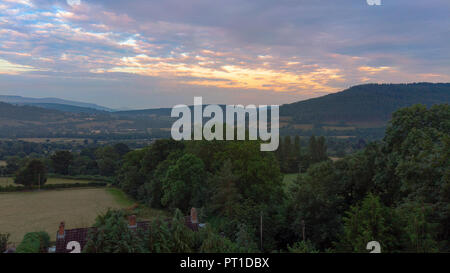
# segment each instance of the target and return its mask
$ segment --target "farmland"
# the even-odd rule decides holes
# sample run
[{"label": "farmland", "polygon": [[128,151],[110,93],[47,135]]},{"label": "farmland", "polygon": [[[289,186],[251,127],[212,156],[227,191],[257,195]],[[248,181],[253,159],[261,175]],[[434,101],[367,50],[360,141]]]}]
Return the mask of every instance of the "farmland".
[{"label": "farmland", "polygon": [[95,189],[78,189],[30,192],[0,193],[0,227],[0,232],[7,232],[11,234],[11,241],[17,243],[21,241],[25,233],[42,230],[48,232],[53,240],[54,235],[58,228],[60,222],[65,220],[67,229],[74,228],[91,226],[95,221],[96,216],[110,208],[123,208],[130,204],[122,199],[117,198],[117,192],[109,189],[101,188]]},{"label": "farmland", "polygon": [[[52,184],[67,184],[84,183],[88,183],[93,181],[81,179],[56,178],[50,177],[52,178],[48,178],[46,183],[47,185]],[[14,181],[13,177],[0,177],[0,187],[11,186],[20,186],[22,185],[15,184]]]}]

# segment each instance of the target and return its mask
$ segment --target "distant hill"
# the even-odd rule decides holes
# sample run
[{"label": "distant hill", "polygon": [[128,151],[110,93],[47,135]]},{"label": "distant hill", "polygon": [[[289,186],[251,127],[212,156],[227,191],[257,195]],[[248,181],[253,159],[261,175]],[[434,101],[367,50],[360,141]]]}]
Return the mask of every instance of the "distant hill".
[{"label": "distant hill", "polygon": [[43,121],[41,120],[52,121],[65,118],[68,116],[65,113],[58,111],[25,105],[21,106],[9,104],[8,103],[0,102],[0,119],[3,120],[12,121],[16,120],[23,121]]},{"label": "distant hill", "polygon": [[429,106],[435,104],[450,103],[450,83],[414,83],[412,84],[368,84],[355,86],[340,92],[312,99],[284,105],[280,106],[280,115],[292,118],[290,122],[299,123],[334,124],[344,124],[348,125],[369,124],[380,125],[385,124],[390,119],[393,112],[400,108],[420,103]]},{"label": "distant hill", "polygon": [[[133,117],[137,117],[158,116],[163,116],[170,117],[172,109],[173,108],[157,108],[153,109],[148,109],[136,110],[116,111],[115,110],[114,115],[123,116]],[[219,105],[223,110],[224,112],[225,110],[226,105]],[[192,112],[194,108],[194,106],[187,106],[189,107]],[[203,110],[204,108],[208,105],[203,105]]]},{"label": "distant hill", "polygon": [[32,104],[28,105],[12,104],[0,102],[0,138],[56,138],[60,137],[69,138],[90,138],[94,137],[98,139],[136,138],[169,137],[171,123],[170,119],[163,116],[149,117],[142,118],[138,117],[118,116],[110,112],[80,107],[61,104]]},{"label": "distant hill", "polygon": [[[354,137],[362,137],[374,139],[382,138],[385,127],[393,112],[400,108],[420,103],[429,106],[435,104],[450,103],[450,84],[415,83],[417,84],[371,84],[355,86],[341,92],[299,102],[284,105],[280,106],[280,134],[285,135],[315,135],[338,136],[343,138]],[[42,99],[34,99],[10,96],[6,96],[13,104],[0,102],[0,137],[54,137],[59,136],[108,138],[123,137],[130,138],[169,137],[174,118],[170,118],[171,108],[166,108],[111,112],[91,107],[47,102],[37,102]],[[5,98],[5,96],[0,96],[0,101]]]},{"label": "distant hill", "polygon": [[115,110],[95,104],[75,101],[67,100],[56,98],[34,98],[18,96],[0,95],[0,101],[12,104],[25,105],[30,105],[37,104],[41,106],[39,107],[47,106],[53,109],[53,104],[66,105],[85,108],[89,108],[102,111],[106,111],[110,112]]},{"label": "distant hill", "polygon": [[132,110],[118,111],[114,112],[115,115],[130,116],[146,116],[151,115],[166,116],[170,116],[171,114],[171,108],[159,108],[155,109],[150,109],[136,110]]},{"label": "distant hill", "polygon": [[[368,84],[355,86],[340,92],[320,97],[283,105],[280,106],[280,115],[291,123],[306,124],[329,124],[344,125],[373,124],[377,126],[384,126],[391,117],[392,113],[400,108],[420,103],[429,106],[442,103],[450,103],[450,83],[441,83],[437,84],[429,83],[415,83],[411,84]],[[171,108],[161,108],[159,109],[152,109],[121,111],[114,112],[115,115],[133,117],[146,117],[154,115],[159,116],[170,116]]]},{"label": "distant hill", "polygon": [[99,114],[105,114],[110,112],[106,111],[105,111],[92,108],[76,106],[72,105],[65,104],[51,103],[29,103],[31,104],[26,104],[26,105],[44,108],[47,109],[58,110],[64,112],[78,113]]}]

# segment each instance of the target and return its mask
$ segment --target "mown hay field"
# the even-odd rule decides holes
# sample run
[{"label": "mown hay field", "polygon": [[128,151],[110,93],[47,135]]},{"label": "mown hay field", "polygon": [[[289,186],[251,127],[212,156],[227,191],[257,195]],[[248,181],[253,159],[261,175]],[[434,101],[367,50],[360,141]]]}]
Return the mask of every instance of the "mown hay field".
[{"label": "mown hay field", "polygon": [[52,241],[54,241],[60,221],[65,221],[67,229],[92,226],[98,214],[105,212],[109,208],[125,208],[128,204],[119,199],[107,188],[88,188],[85,189],[48,190],[29,192],[0,193],[0,233],[11,233],[11,241],[17,245],[22,239],[27,232],[42,231],[48,232]]}]

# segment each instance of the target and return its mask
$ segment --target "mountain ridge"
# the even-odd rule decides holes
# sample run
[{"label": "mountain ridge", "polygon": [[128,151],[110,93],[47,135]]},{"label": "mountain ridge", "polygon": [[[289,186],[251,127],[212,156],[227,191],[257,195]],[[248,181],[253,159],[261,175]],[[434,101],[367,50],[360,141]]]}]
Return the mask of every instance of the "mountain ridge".
[{"label": "mountain ridge", "polygon": [[366,84],[353,86],[340,92],[330,94],[320,97],[292,103],[280,106],[280,116],[288,116],[298,123],[322,123],[337,124],[341,123],[352,124],[356,124],[362,122],[386,123],[390,118],[392,113],[399,108],[410,106],[416,104],[423,104],[427,106],[443,103],[450,103],[450,83],[411,83],[407,84]]},{"label": "mountain ridge", "polygon": [[[400,108],[418,104],[429,106],[436,104],[450,104],[450,83],[414,83],[412,84],[370,84],[354,86],[340,92],[280,106],[280,134],[285,135],[321,135],[338,136],[375,135],[378,139],[384,131],[379,129],[385,127],[393,112]],[[132,137],[169,137],[171,125],[175,119],[170,117],[171,108],[161,108],[110,112],[81,107],[47,103],[35,104],[17,105],[0,102],[0,137],[36,136],[43,137],[58,135],[82,137],[112,136],[116,135]]]},{"label": "mountain ridge", "polygon": [[41,104],[41,107],[45,104],[51,104],[68,105],[72,106],[85,108],[89,108],[102,111],[111,112],[116,110],[110,108],[98,105],[93,103],[89,103],[76,101],[62,99],[53,97],[39,98],[26,97],[13,95],[0,95],[0,102],[4,102],[12,104],[24,105],[37,104],[35,105]]}]

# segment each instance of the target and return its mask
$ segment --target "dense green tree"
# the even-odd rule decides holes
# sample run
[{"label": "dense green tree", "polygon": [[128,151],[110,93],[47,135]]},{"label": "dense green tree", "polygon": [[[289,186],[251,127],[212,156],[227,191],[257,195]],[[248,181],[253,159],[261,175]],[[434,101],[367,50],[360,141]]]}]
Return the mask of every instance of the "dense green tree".
[{"label": "dense green tree", "polygon": [[239,252],[239,247],[229,239],[214,232],[210,229],[209,228],[205,231],[206,233],[206,237],[203,241],[200,248],[200,252],[203,253],[235,253]]},{"label": "dense green tree", "polygon": [[191,141],[185,142],[185,149],[186,153],[190,153],[196,156],[202,160],[205,165],[205,169],[207,172],[214,173],[218,171],[222,166],[221,162],[219,163],[215,158],[218,153],[222,152],[226,149],[226,145],[223,141],[219,141],[215,140],[211,141],[201,140],[203,141]]},{"label": "dense green tree", "polygon": [[206,176],[203,162],[197,157],[191,154],[185,154],[173,165],[168,168],[167,171],[166,176],[162,182],[162,188],[163,194],[161,200],[162,204],[170,208],[179,208],[184,211],[186,211],[191,207],[200,207],[204,201],[202,198],[205,190],[204,183]]},{"label": "dense green tree", "polygon": [[176,209],[172,220],[170,229],[172,236],[173,247],[171,253],[184,253],[193,252],[192,245],[193,247],[194,238],[193,231],[186,226],[185,221],[185,217],[179,209]]},{"label": "dense green tree", "polygon": [[72,163],[69,167],[69,175],[74,175],[72,176],[81,175],[94,175],[98,174],[98,169],[97,162],[87,156],[75,155]]},{"label": "dense green tree", "polygon": [[[288,218],[290,223],[291,232],[295,234],[298,242],[301,239],[309,240],[319,248],[324,249],[332,246],[332,241],[336,239],[340,231],[341,225],[341,215],[345,207],[344,196],[340,195],[343,186],[336,182],[338,178],[335,172],[335,168],[330,160],[313,165],[309,168],[306,174],[299,175],[296,187],[293,188],[289,203],[289,214]],[[305,238],[303,238],[303,228],[305,231]]]},{"label": "dense green tree", "polygon": [[115,177],[115,183],[119,185],[126,193],[135,198],[139,197],[138,196],[138,189],[144,184],[145,180],[145,176],[140,172],[141,162],[147,149],[142,149],[140,150],[132,151],[125,155],[121,168],[118,171]]},{"label": "dense green tree", "polygon": [[297,134],[294,138],[294,154],[299,157],[300,157],[301,149],[301,145],[300,136],[298,135]]},{"label": "dense green tree", "polygon": [[368,242],[373,241],[379,242],[381,246],[381,251],[385,252],[393,250],[395,245],[394,242],[396,240],[392,232],[393,227],[389,222],[394,216],[392,215],[393,211],[382,205],[378,197],[370,194],[362,201],[361,205],[352,206],[343,219],[343,231],[337,247],[338,251],[367,253],[369,251],[366,248]]},{"label": "dense green tree", "polygon": [[230,218],[236,214],[236,210],[239,203],[242,198],[236,186],[236,182],[238,181],[238,177],[232,173],[232,165],[229,160],[225,162],[223,167],[216,175],[211,178],[216,186],[214,188],[214,192],[213,196],[211,200],[210,208],[215,215],[223,216]]},{"label": "dense green tree", "polygon": [[95,152],[95,153],[97,164],[99,169],[100,175],[107,176],[113,176],[118,168],[119,164],[120,156],[113,147],[109,146],[104,146],[106,147],[98,148]]},{"label": "dense green tree", "polygon": [[94,147],[89,147],[82,149],[80,153],[80,156],[85,156],[89,157],[89,158],[94,160],[95,158],[95,154],[96,148]]},{"label": "dense green tree", "polygon": [[364,151],[355,153],[335,162],[334,165],[336,177],[336,181],[341,187],[341,191],[339,194],[344,197],[347,207],[355,204],[363,200],[366,196],[368,192],[373,190],[375,186],[373,181],[373,177],[375,173],[375,160],[380,154],[376,145],[369,147]]},{"label": "dense green tree", "polygon": [[439,223],[437,227],[438,232],[437,237],[441,243],[441,249],[446,251],[450,249],[448,245],[450,234],[450,201],[448,189],[449,185],[450,161],[450,105],[436,105],[428,109],[422,105],[415,105],[411,107],[401,109],[395,113],[386,131],[384,152],[386,156],[387,167],[379,168],[376,177],[376,182],[384,185],[394,182],[400,183],[397,196],[397,203],[420,202],[431,205],[431,213],[427,215],[427,222],[434,223]]},{"label": "dense green tree", "polygon": [[51,157],[51,163],[55,173],[64,175],[68,175],[69,173],[69,168],[72,163],[74,158],[72,153],[69,151],[56,151]]},{"label": "dense green tree", "polygon": [[403,228],[403,234],[405,237],[404,247],[405,251],[418,253],[429,252],[436,252],[440,249],[435,237],[437,233],[436,224],[430,223],[428,219],[430,214],[431,208],[429,205],[423,204],[421,205],[416,202],[409,202],[411,203],[406,203],[397,208],[399,217]]},{"label": "dense green tree", "polygon": [[118,210],[108,210],[105,214],[99,215],[94,226],[96,229],[91,230],[88,236],[88,241],[83,250],[83,252],[90,253],[141,253],[145,251],[143,236],[130,229],[127,222],[125,212]]},{"label": "dense green tree", "polygon": [[50,244],[50,237],[48,233],[43,231],[39,232],[34,232],[26,233],[23,238],[22,242],[18,245],[15,252],[18,253],[46,253]]},{"label": "dense green tree", "polygon": [[300,241],[295,243],[291,246],[288,246],[288,251],[291,253],[316,253],[320,252],[316,249],[311,241],[307,240],[308,241]]},{"label": "dense green tree", "polygon": [[290,136],[286,136],[280,140],[280,144],[278,149],[275,154],[279,161],[280,169],[283,173],[294,173],[298,172],[300,167],[302,167],[300,163],[302,163],[303,157],[301,152],[301,148],[300,137],[296,135],[293,143]]},{"label": "dense green tree", "polygon": [[245,224],[240,224],[239,227],[238,232],[236,235],[236,239],[235,241],[239,250],[239,252],[244,253],[254,253],[259,251],[254,237],[255,232],[250,231],[247,225]]},{"label": "dense green tree", "polygon": [[283,151],[284,152],[283,157],[287,158],[291,156],[293,153],[292,145],[291,140],[291,136],[288,135],[284,137],[284,140],[282,144],[284,146]]},{"label": "dense green tree", "polygon": [[120,157],[122,157],[130,151],[130,149],[126,144],[122,143],[118,143],[113,146],[115,151],[116,151],[118,155],[119,154]]},{"label": "dense green tree", "polygon": [[184,143],[170,139],[162,139],[154,142],[149,148],[146,152],[141,162],[142,166],[142,171],[148,174],[150,174],[157,168],[158,164],[166,159],[173,151],[182,150],[184,149]]},{"label": "dense green tree", "polygon": [[14,180],[15,183],[24,185],[26,187],[31,187],[37,185],[43,186],[47,180],[47,171],[45,166],[41,160],[36,159],[32,159],[27,162],[25,166],[20,169],[16,174]]},{"label": "dense green tree", "polygon": [[217,153],[216,158],[217,162],[222,165],[229,159],[232,164],[233,174],[239,177],[236,185],[243,198],[248,198],[258,203],[265,203],[281,201],[283,196],[282,183],[282,177],[277,163],[273,153],[260,152],[260,143],[255,141],[249,141],[241,142],[235,141],[226,143],[226,151]]},{"label": "dense green tree", "polygon": [[9,174],[13,174],[19,170],[21,163],[21,158],[17,156],[8,156],[6,160],[6,173]]},{"label": "dense green tree", "polygon": [[145,239],[146,237],[145,243],[150,253],[171,253],[174,248],[174,243],[173,243],[171,231],[167,221],[164,219],[157,219],[151,222],[150,227],[145,233]]},{"label": "dense green tree", "polygon": [[309,141],[308,150],[309,155],[311,163],[315,163],[323,161],[328,159],[327,152],[327,147],[325,137],[321,136],[317,138],[315,136],[311,136]]},{"label": "dense green tree", "polygon": [[166,173],[170,166],[175,165],[177,161],[182,155],[179,151],[173,151],[163,162],[159,163],[156,169],[151,176],[147,176],[146,183],[142,187],[141,195],[142,194],[146,196],[143,199],[153,207],[159,208],[164,206],[161,204],[163,193],[163,182],[166,178]]}]

